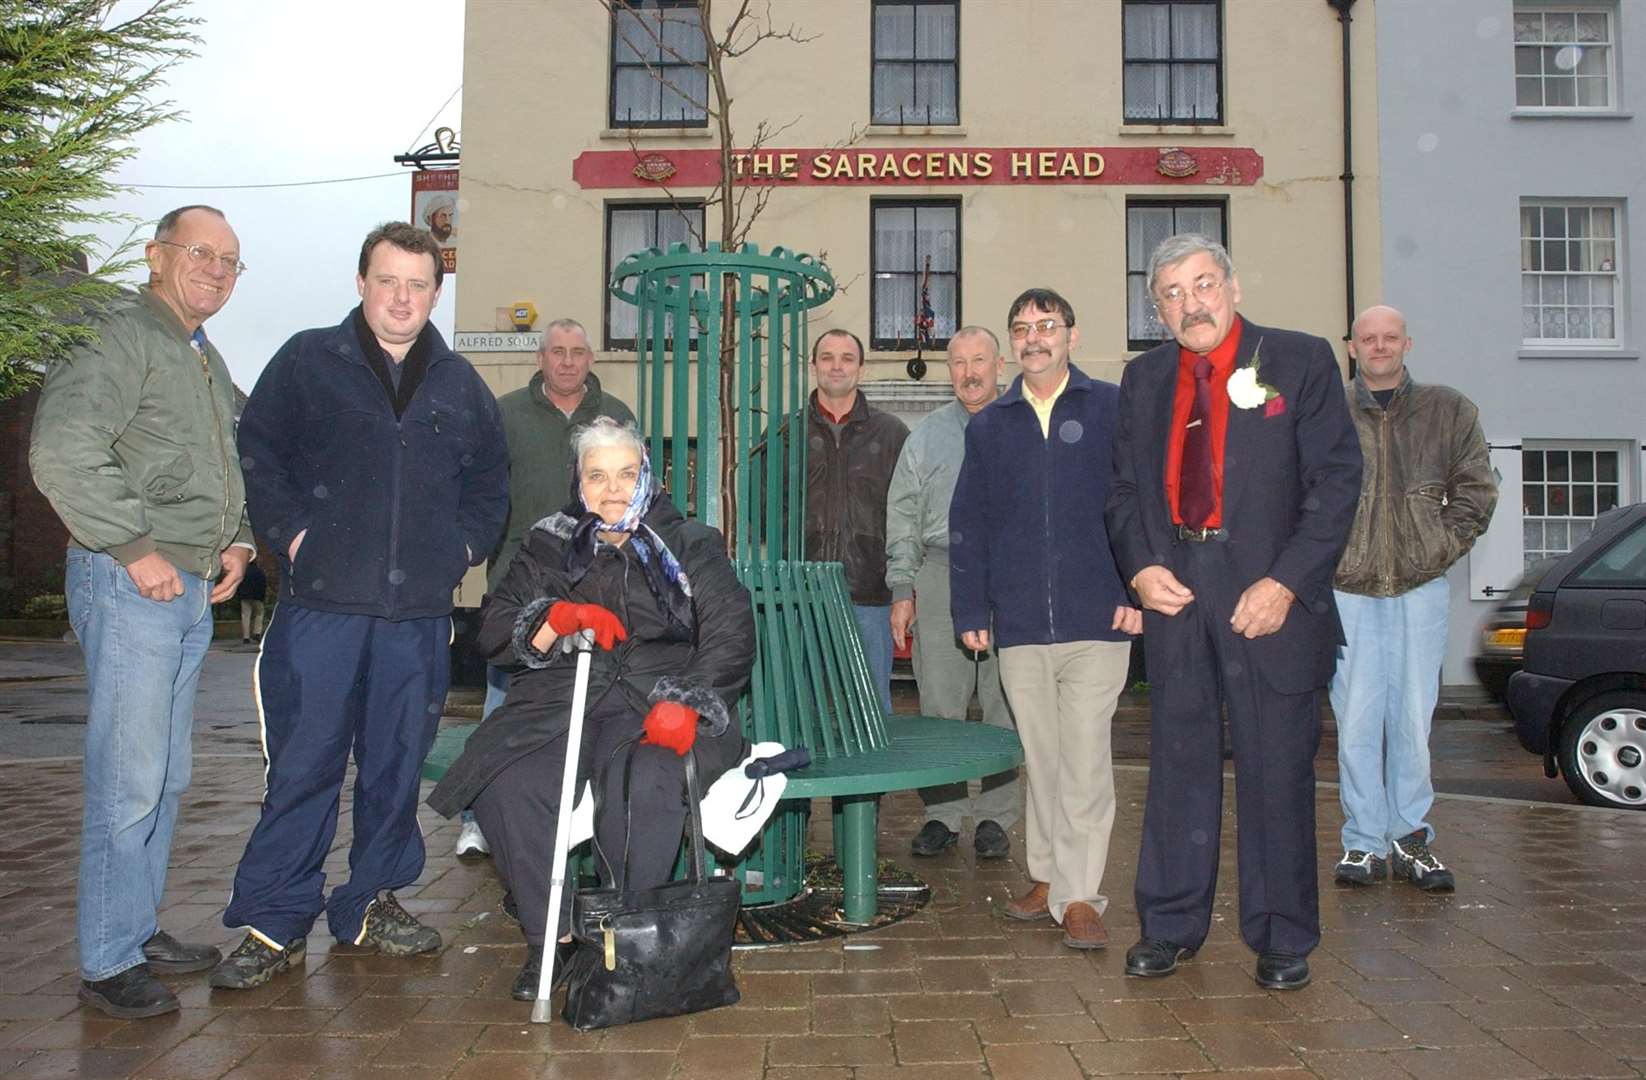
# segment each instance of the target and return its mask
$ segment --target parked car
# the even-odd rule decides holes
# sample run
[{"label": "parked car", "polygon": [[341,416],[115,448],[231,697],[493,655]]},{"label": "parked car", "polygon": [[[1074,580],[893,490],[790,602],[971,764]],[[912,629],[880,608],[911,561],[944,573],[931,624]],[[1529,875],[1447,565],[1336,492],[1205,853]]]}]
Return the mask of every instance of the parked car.
[{"label": "parked car", "polygon": [[1575,795],[1589,805],[1646,810],[1646,503],[1611,510],[1597,519],[1590,538],[1543,573],[1527,603],[1524,668],[1509,678],[1506,697],[1523,747],[1544,757],[1546,776],[1562,775]]},{"label": "parked car", "polygon": [[1543,573],[1558,560],[1548,559],[1532,563],[1481,624],[1478,650],[1473,659],[1473,667],[1478,681],[1493,698],[1501,701],[1505,695],[1508,679],[1523,666],[1528,601]]}]

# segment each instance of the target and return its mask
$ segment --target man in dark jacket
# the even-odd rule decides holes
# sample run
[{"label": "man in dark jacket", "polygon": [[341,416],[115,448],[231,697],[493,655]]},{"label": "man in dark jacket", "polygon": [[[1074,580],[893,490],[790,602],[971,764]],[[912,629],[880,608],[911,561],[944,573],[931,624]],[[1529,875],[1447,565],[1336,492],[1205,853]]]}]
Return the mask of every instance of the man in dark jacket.
[{"label": "man in dark jacket", "polygon": [[1108,902],[1101,890],[1115,808],[1110,727],[1141,615],[1130,607],[1111,553],[1103,516],[1111,476],[1117,393],[1113,385],[1091,379],[1069,362],[1079,337],[1071,304],[1051,289],[1030,289],[1015,300],[1007,315],[1013,351],[1023,372],[1008,391],[973,417],[965,431],[965,457],[949,511],[951,604],[954,627],[969,650],[998,649],[1000,675],[1024,747],[1027,782],[1026,845],[1031,888],[1004,908],[1009,916],[1027,921],[1051,917],[1065,928],[1064,945],[1079,949],[1103,948],[1109,937],[1100,917]]},{"label": "man in dark jacket", "polygon": [[[502,543],[488,565],[488,592],[496,590],[533,525],[565,506],[570,493],[570,445],[572,432],[601,416],[632,423],[633,415],[626,403],[605,392],[591,369],[596,359],[585,327],[574,319],[564,318],[549,322],[537,354],[538,369],[526,386],[499,397],[498,405],[510,455],[510,509]],[[490,848],[472,812],[465,809],[455,851],[458,856],[485,855]],[[509,681],[508,671],[496,665],[488,665],[482,719],[487,717],[504,701]]]},{"label": "man in dark jacket", "polygon": [[[452,592],[466,571],[494,549],[507,510],[507,452],[494,398],[472,367],[449,348],[428,321],[443,277],[438,244],[429,233],[400,222],[373,229],[362,246],[357,284],[362,303],[335,328],[304,331],[288,341],[266,367],[242,415],[239,438],[253,524],[262,540],[283,556],[281,604],[267,632],[257,675],[267,766],[262,814],[237,871],[224,925],[249,928],[245,941],[213,972],[212,985],[232,989],[259,985],[303,957],[306,933],[323,908],[336,940],[403,956],[439,948],[440,936],[401,908],[391,890],[415,881],[425,861],[416,815],[419,771],[438,726],[448,682]],[[323,864],[335,831],[339,795],[352,746],[357,764],[349,880],[323,898]]]},{"label": "man in dark jacket", "polygon": [[1347,643],[1334,675],[1329,694],[1337,724],[1343,854],[1333,873],[1337,881],[1357,886],[1384,879],[1389,871],[1427,891],[1452,890],[1456,879],[1428,846],[1434,832],[1426,817],[1433,800],[1428,743],[1447,637],[1448,569],[1469,550],[1490,521],[1498,496],[1475,405],[1452,387],[1414,383],[1403,361],[1412,345],[1402,313],[1382,305],[1367,309],[1354,322],[1349,348],[1359,370],[1347,393],[1365,464],[1358,514],[1333,584]]},{"label": "man in dark jacket", "polygon": [[814,343],[811,359],[815,386],[809,405],[805,540],[806,557],[815,561],[841,561],[883,712],[891,712],[890,679],[893,652],[890,621],[892,596],[886,581],[886,507],[891,477],[909,430],[899,418],[869,405],[859,388],[866,364],[861,340],[849,330],[836,329],[825,332]]},{"label": "man in dark jacket", "polygon": [[1165,977],[1200,947],[1211,927],[1222,816],[1224,712],[1234,755],[1237,796],[1240,933],[1258,957],[1254,977],[1265,989],[1296,990],[1309,983],[1307,955],[1319,942],[1314,760],[1320,733],[1318,693],[1330,677],[1342,634],[1329,583],[1354,516],[1362,463],[1330,345],[1318,337],[1246,323],[1236,311],[1242,293],[1226,248],[1203,235],[1183,234],[1164,240],[1151,257],[1148,284],[1163,322],[1175,338],[1130,361],[1122,381],[1114,485],[1106,514],[1118,564],[1144,606],[1144,638],[1151,685],[1150,775],[1135,893],[1143,938],[1126,954],[1127,975]]}]

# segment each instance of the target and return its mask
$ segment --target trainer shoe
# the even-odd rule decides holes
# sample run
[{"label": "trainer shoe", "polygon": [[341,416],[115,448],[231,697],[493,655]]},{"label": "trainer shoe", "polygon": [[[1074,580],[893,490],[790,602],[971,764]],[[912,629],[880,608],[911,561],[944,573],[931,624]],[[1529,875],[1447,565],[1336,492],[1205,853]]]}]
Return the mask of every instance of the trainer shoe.
[{"label": "trainer shoe", "polygon": [[1337,882],[1350,885],[1365,885],[1384,880],[1387,875],[1387,864],[1384,858],[1359,849],[1353,849],[1346,852],[1335,868],[1334,877]]},{"label": "trainer shoe", "polygon": [[353,944],[373,948],[386,955],[409,956],[437,950],[441,947],[442,940],[439,932],[423,924],[401,906],[392,891],[385,890],[380,896],[369,903],[365,913],[361,930]]},{"label": "trainer shoe", "polygon": [[477,821],[470,819],[464,819],[455,846],[455,855],[461,859],[477,859],[490,855],[489,845]]},{"label": "trainer shoe", "polygon": [[248,933],[242,942],[213,971],[208,981],[211,987],[226,989],[249,989],[262,985],[294,965],[303,961],[306,954],[306,937],[299,937],[288,942],[284,949],[276,949],[254,934]]},{"label": "trainer shoe", "polygon": [[181,1004],[172,991],[153,977],[145,963],[140,963],[104,980],[82,980],[78,992],[78,1000],[111,1016],[122,1019],[146,1018],[178,1010]]},{"label": "trainer shoe", "polygon": [[936,856],[957,843],[959,834],[937,820],[928,820],[911,843],[911,852],[917,856]]},{"label": "trainer shoe", "polygon": [[1409,880],[1423,891],[1450,891],[1455,889],[1455,877],[1428,847],[1426,830],[1420,829],[1408,835],[1392,841],[1391,861],[1393,878]]}]

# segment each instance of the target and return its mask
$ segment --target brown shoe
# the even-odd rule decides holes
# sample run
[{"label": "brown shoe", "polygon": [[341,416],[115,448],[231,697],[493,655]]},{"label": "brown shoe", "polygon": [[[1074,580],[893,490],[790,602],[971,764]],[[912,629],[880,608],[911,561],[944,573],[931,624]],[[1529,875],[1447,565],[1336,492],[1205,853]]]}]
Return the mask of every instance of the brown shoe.
[{"label": "brown shoe", "polygon": [[1021,897],[1007,902],[1004,906],[1005,914],[1009,917],[1023,921],[1032,921],[1051,917],[1048,902],[1050,884],[1042,882],[1033,882],[1030,890]]},{"label": "brown shoe", "polygon": [[1073,902],[1066,907],[1063,922],[1064,931],[1063,944],[1073,949],[1088,950],[1103,949],[1109,944],[1109,936],[1099,914],[1091,904],[1083,902]]}]

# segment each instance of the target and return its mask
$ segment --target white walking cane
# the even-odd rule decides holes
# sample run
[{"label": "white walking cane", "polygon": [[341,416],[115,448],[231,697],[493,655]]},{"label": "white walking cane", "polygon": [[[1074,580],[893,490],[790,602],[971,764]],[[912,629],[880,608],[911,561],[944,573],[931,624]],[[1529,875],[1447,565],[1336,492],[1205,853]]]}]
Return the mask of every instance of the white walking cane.
[{"label": "white walking cane", "polygon": [[537,994],[531,1016],[532,1023],[547,1023],[551,1021],[550,995],[553,984],[558,938],[558,921],[564,893],[572,814],[574,807],[579,755],[590,670],[593,631],[581,630],[572,638],[577,652],[575,681],[567,736],[566,755],[554,841],[550,892],[544,940],[544,952]]}]

